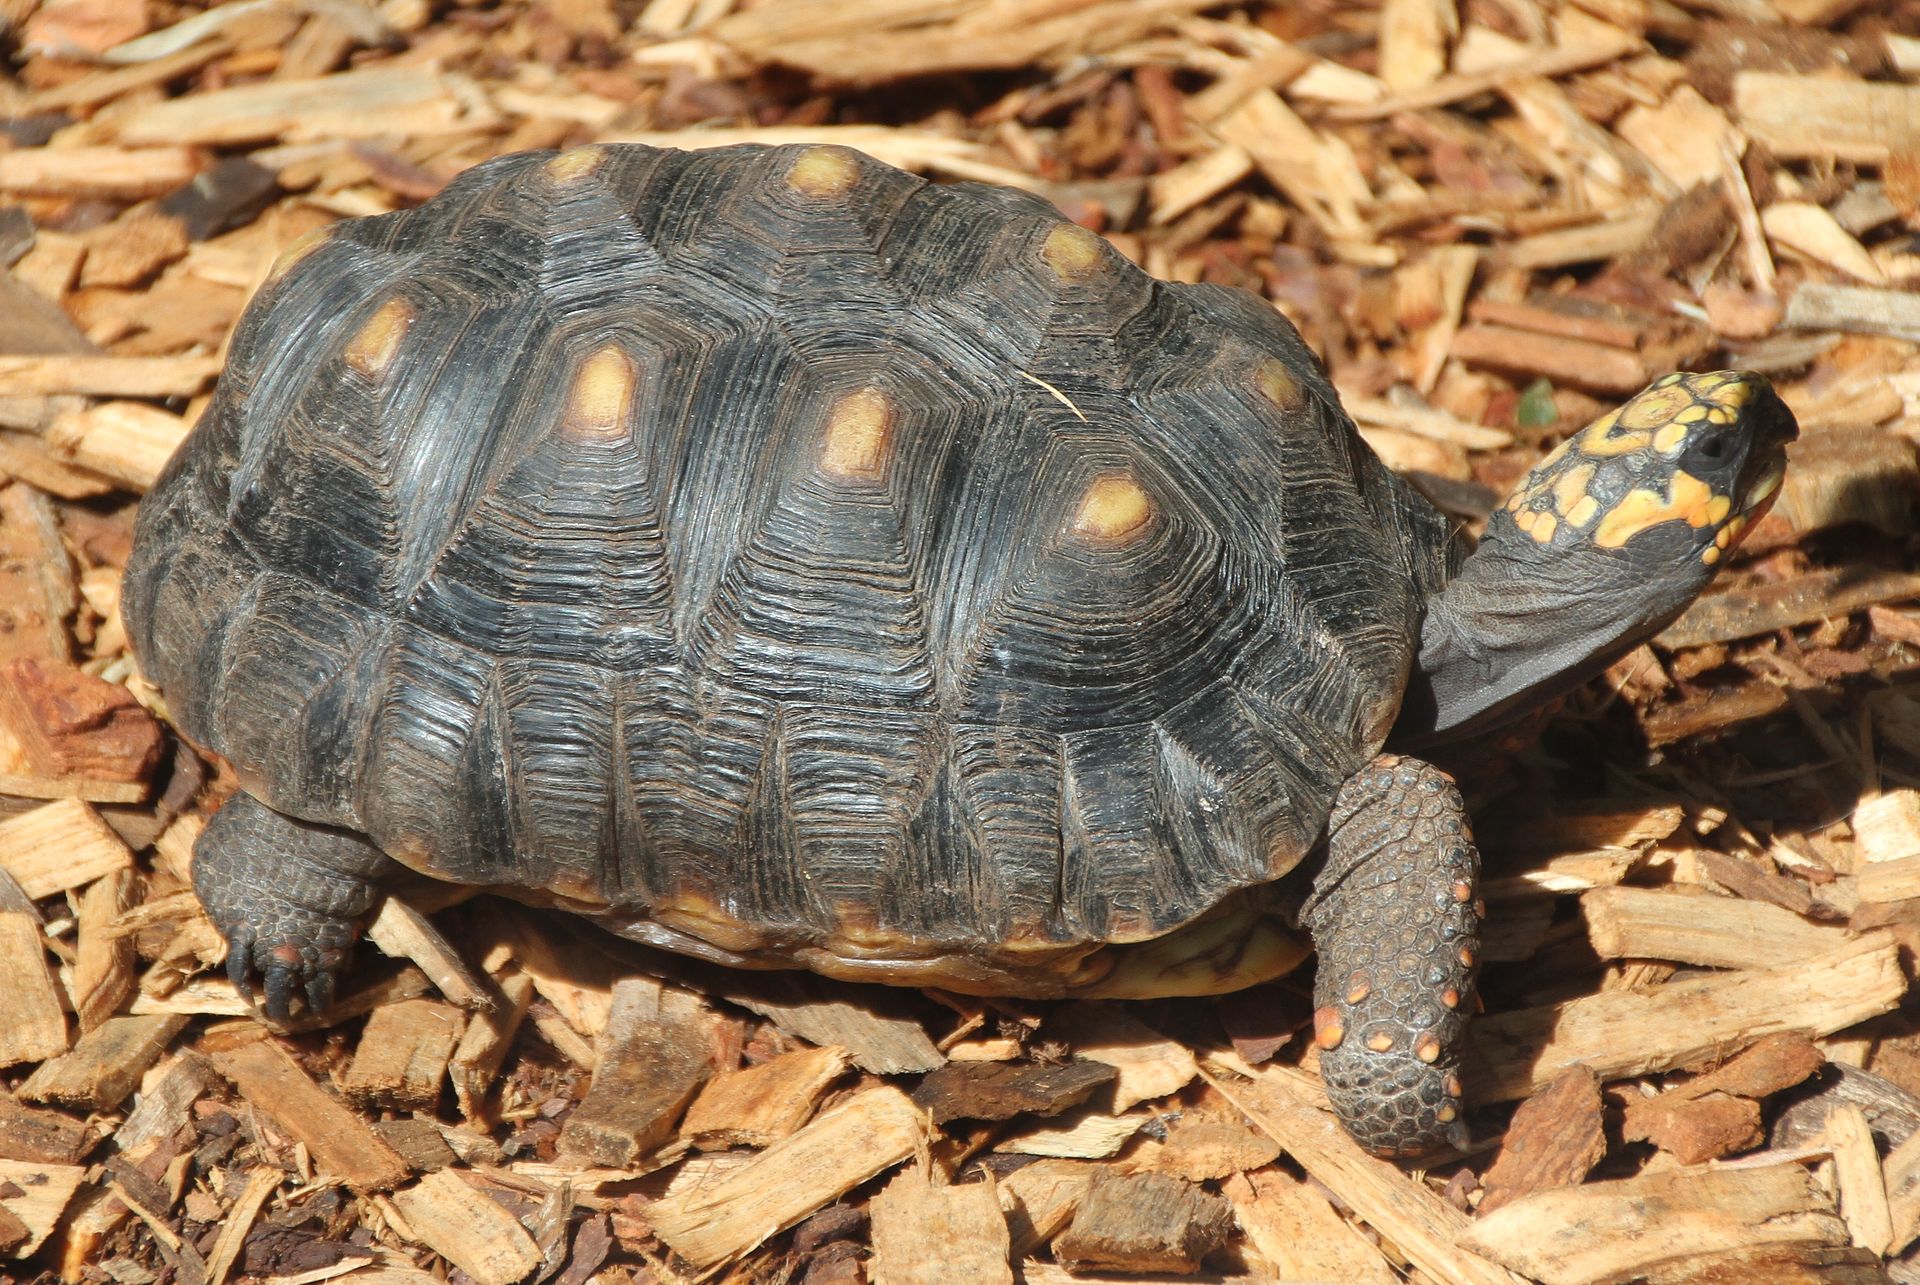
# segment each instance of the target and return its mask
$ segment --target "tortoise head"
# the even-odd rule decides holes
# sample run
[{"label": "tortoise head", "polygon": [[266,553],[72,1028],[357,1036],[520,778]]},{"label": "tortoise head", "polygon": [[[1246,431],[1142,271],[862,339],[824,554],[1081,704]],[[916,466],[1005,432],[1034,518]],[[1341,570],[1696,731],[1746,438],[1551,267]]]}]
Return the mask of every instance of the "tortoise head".
[{"label": "tortoise head", "polygon": [[1795,419],[1762,376],[1737,370],[1704,374],[1671,374],[1576,434],[1538,464],[1508,500],[1494,525],[1504,519],[1544,551],[1599,550],[1654,581],[1657,594],[1678,594],[1683,607],[1728,552],[1773,503],[1785,470],[1784,445],[1796,435]]},{"label": "tortoise head", "polygon": [[1764,377],[1746,371],[1671,374],[1570,438],[1535,467],[1491,519],[1479,546],[1427,609],[1419,665],[1396,731],[1412,744],[1496,727],[1562,694],[1656,633],[1687,606],[1776,497],[1785,471],[1785,446],[1798,434],[1794,418]]}]

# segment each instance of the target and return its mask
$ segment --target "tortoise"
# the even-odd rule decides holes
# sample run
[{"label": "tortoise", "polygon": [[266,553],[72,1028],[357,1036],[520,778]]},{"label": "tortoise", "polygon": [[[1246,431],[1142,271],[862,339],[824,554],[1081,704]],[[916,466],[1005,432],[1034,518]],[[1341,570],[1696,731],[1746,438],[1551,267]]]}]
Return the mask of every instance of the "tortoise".
[{"label": "tortoise", "polygon": [[244,994],[259,974],[269,1014],[328,1006],[362,919],[403,869],[575,911],[636,940],[741,967],[806,967],[840,978],[1033,997],[1216,994],[1286,973],[1319,947],[1313,1035],[1330,1097],[1351,1134],[1377,1154],[1408,1155],[1464,1140],[1458,1074],[1478,943],[1477,857],[1459,792],[1443,772],[1403,750],[1495,728],[1578,685],[1679,613],[1777,491],[1793,419],[1761,376],[1673,374],[1569,440],[1524,479],[1471,552],[1451,521],[1368,451],[1298,332],[1250,293],[1154,280],[1037,197],[992,185],[934,184],[845,148],[744,146],[697,152],[610,145],[505,156],[469,170],[420,208],[342,223],[291,248],[239,323],[215,398],[142,506],[122,602],[135,653],[186,738],[232,762],[240,786],[196,843],[193,880]]}]

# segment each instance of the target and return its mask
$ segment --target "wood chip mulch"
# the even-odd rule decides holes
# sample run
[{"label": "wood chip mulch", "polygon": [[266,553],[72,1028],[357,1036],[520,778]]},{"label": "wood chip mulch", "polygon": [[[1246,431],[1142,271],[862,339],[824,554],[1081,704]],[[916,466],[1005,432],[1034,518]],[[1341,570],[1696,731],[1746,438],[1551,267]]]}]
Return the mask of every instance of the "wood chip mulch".
[{"label": "wood chip mulch", "polygon": [[[1127,1280],[1149,1272],[1353,1282],[1920,1281],[1920,1011],[1910,977],[1920,936],[1920,291],[1920,5],[1908,0],[1296,0],[538,0],[0,0],[0,910],[0,1282],[550,1282]],[[223,946],[186,889],[192,839],[232,779],[173,740],[133,667],[115,605],[135,503],[206,401],[230,325],[278,253],[313,228],[414,203],[493,154],[601,140],[705,146],[743,140],[837,140],[930,175],[1032,188],[1159,276],[1248,288],[1290,315],[1325,358],[1367,440],[1445,509],[1476,522],[1543,450],[1664,371],[1735,365],[1771,374],[1805,428],[1783,497],[1706,599],[1572,702],[1538,737],[1487,747],[1458,766],[1480,822],[1492,915],[1469,1090],[1475,1151],[1424,1173],[1366,1158],[1331,1123],[1314,1074],[1304,979],[1215,1000],[1140,1004],[994,1002],[705,968],[496,900],[390,899],[334,1012],[280,1029],[261,1024],[217,969]]]}]

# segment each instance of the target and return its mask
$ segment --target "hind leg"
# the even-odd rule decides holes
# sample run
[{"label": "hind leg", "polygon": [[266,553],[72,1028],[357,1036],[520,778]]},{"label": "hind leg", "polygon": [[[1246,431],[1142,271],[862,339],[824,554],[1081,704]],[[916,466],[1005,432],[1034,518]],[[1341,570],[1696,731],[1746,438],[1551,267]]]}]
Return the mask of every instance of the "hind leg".
[{"label": "hind leg", "polygon": [[264,981],[266,1013],[277,1020],[286,1019],[296,985],[302,990],[311,1009],[317,1012],[331,1005],[338,976],[345,970],[366,916],[379,898],[381,883],[401,869],[396,862],[365,839],[349,831],[304,823],[274,811],[247,794],[239,793],[213,817],[194,848],[193,885],[199,900],[228,943],[227,970],[242,994],[252,995],[251,978],[257,973]]},{"label": "hind leg", "polygon": [[1362,1145],[1377,1155],[1407,1156],[1466,1143],[1459,1076],[1478,949],[1478,859],[1459,792],[1445,773],[1417,759],[1382,754],[1340,788],[1328,826],[1327,857],[1302,914],[1320,956],[1315,991],[1315,1035],[1325,1089],[1345,1126]]}]

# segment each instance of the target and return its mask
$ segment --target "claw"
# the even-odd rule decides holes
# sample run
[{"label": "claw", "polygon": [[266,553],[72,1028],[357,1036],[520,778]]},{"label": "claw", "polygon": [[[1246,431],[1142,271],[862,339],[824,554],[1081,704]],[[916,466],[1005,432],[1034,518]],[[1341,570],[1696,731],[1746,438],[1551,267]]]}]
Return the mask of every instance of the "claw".
[{"label": "claw", "polygon": [[252,983],[252,934],[236,932],[228,936],[229,944],[225,962],[227,975],[242,998],[252,1000],[254,993]]},{"label": "claw", "polygon": [[322,1014],[332,1006],[335,997],[336,975],[331,969],[323,967],[307,978],[305,990],[308,1005],[311,1013],[315,1015]]},{"label": "claw", "polygon": [[289,1020],[294,970],[283,963],[275,961],[266,968],[264,976],[266,997],[265,1010],[269,1018],[281,1022]]}]

